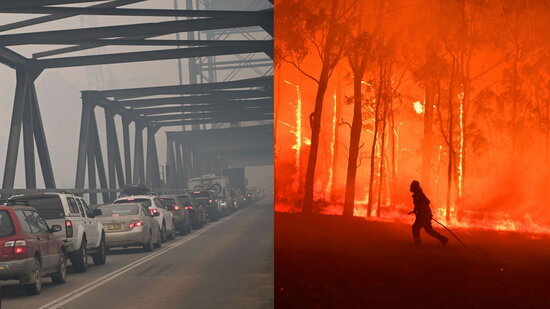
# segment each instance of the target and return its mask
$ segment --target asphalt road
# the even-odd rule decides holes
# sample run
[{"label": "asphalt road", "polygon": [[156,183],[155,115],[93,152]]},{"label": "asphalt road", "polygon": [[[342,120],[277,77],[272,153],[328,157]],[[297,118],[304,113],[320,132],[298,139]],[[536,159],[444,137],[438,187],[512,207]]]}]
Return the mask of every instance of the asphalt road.
[{"label": "asphalt road", "polygon": [[70,273],[66,285],[53,285],[48,277],[43,279],[44,288],[41,294],[36,296],[26,296],[22,290],[15,286],[3,284],[1,309],[16,308],[195,308],[272,308],[274,299],[273,292],[274,285],[273,264],[273,202],[264,200],[250,206],[214,223],[210,223],[203,228],[164,244],[162,248],[149,253],[144,253],[131,249],[113,251],[108,257],[106,266],[94,266],[90,259],[88,271],[80,274]]}]

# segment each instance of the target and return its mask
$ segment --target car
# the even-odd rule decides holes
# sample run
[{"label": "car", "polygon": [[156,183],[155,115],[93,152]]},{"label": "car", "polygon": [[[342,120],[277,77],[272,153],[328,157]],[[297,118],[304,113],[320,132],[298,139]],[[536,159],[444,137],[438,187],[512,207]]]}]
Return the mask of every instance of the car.
[{"label": "car", "polygon": [[206,223],[207,215],[206,208],[195,199],[191,194],[191,191],[186,193],[175,196],[179,204],[184,206],[187,211],[188,211],[192,228],[195,229],[199,229],[203,227]]},{"label": "car", "polygon": [[106,204],[98,207],[101,211],[99,219],[105,227],[106,243],[107,248],[137,246],[141,246],[145,252],[153,251],[153,247],[161,248],[161,227],[153,216],[160,216],[159,211],[153,214],[149,211],[148,207],[141,203],[118,203],[116,204]]},{"label": "car", "polygon": [[203,206],[206,210],[208,218],[213,221],[220,219],[223,215],[223,211],[221,203],[215,194],[213,190],[199,190],[197,191],[192,191],[191,196],[198,201],[199,204]]},{"label": "car", "polygon": [[28,294],[39,294],[42,289],[42,276],[50,276],[54,284],[62,284],[66,282],[67,266],[66,243],[54,234],[62,230],[60,225],[49,226],[46,222],[34,208],[22,206],[0,206],[0,244],[2,251],[0,257],[0,280],[18,280]]},{"label": "car", "polygon": [[188,209],[179,201],[175,195],[164,195],[159,198],[162,204],[171,212],[174,218],[174,222],[178,231],[181,235],[185,235],[191,232],[192,227],[191,226],[190,218]]},{"label": "car", "polygon": [[102,223],[94,216],[98,213],[92,213],[85,200],[81,197],[71,193],[34,193],[13,196],[8,199],[8,205],[22,205],[34,207],[50,226],[57,225],[61,225],[61,230],[55,232],[55,235],[61,238],[65,243],[67,250],[67,254],[71,262],[74,272],[86,272],[88,263],[88,255],[92,256],[94,265],[104,265],[106,261],[105,233]]},{"label": "car", "polygon": [[[145,194],[141,195],[133,195],[121,197],[114,201],[115,204],[122,203],[138,203],[136,202],[144,203],[159,224],[161,228],[161,239],[163,243],[170,239],[174,239],[176,236],[176,230],[173,215],[166,208],[161,202],[157,195],[149,194]],[[159,213],[159,216],[155,215],[155,213]]]}]

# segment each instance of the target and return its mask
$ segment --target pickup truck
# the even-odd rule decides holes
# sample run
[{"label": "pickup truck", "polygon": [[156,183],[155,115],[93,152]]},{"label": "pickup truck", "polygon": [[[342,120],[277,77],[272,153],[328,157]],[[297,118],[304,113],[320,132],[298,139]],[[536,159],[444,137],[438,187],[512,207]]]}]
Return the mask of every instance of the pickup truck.
[{"label": "pickup truck", "polygon": [[12,196],[8,200],[8,206],[18,205],[29,206],[36,209],[42,218],[44,218],[49,226],[57,225],[61,225],[61,230],[53,233],[65,242],[68,256],[72,264],[73,268],[76,272],[85,272],[87,269],[88,259],[88,255],[91,255],[95,265],[102,265],[106,263],[106,252],[104,228],[102,224],[95,216],[100,214],[100,210],[96,210],[94,215],[89,208],[86,202],[82,197],[69,193],[35,193]]}]

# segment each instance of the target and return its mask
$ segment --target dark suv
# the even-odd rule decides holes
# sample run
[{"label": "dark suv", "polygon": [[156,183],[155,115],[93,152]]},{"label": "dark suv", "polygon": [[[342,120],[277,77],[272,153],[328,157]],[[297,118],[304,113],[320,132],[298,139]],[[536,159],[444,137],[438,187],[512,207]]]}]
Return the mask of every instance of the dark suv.
[{"label": "dark suv", "polygon": [[51,276],[53,282],[57,284],[65,283],[67,270],[66,248],[64,242],[58,237],[52,234],[61,230],[61,226],[57,225],[49,226],[34,208],[21,206],[8,207],[0,205],[0,245],[1,249],[0,262],[0,280],[19,280],[29,294],[40,294],[42,287],[41,277],[47,275]]},{"label": "dark suv", "polygon": [[196,199],[199,204],[203,206],[206,210],[208,218],[212,221],[215,221],[219,219],[223,216],[223,211],[221,205],[221,201],[219,201],[214,191],[210,190],[199,190],[191,192],[191,196]]},{"label": "dark suv", "polygon": [[206,219],[207,215],[206,212],[206,208],[202,205],[189,193],[184,193],[186,194],[177,195],[176,198],[179,204],[184,206],[187,211],[189,212],[189,216],[191,224],[194,229],[199,229],[203,227],[206,223]]},{"label": "dark suv", "polygon": [[159,198],[161,202],[166,208],[168,210],[172,213],[175,226],[180,235],[187,235],[192,230],[190,219],[190,213],[182,203],[180,203],[175,195],[164,195]]}]

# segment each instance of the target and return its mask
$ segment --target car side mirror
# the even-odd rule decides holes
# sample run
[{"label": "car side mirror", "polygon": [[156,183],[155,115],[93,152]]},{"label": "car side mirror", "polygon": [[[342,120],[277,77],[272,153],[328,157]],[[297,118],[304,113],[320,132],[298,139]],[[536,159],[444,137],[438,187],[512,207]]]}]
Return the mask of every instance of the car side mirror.
[{"label": "car side mirror", "polygon": [[99,216],[103,215],[102,214],[102,210],[98,208],[97,208],[93,210],[92,214],[94,217]]},{"label": "car side mirror", "polygon": [[50,233],[53,233],[58,232],[62,230],[62,227],[61,226],[56,224],[57,225],[52,225],[49,230]]}]

